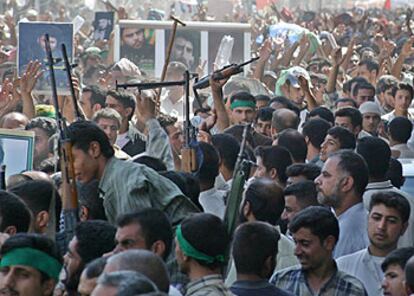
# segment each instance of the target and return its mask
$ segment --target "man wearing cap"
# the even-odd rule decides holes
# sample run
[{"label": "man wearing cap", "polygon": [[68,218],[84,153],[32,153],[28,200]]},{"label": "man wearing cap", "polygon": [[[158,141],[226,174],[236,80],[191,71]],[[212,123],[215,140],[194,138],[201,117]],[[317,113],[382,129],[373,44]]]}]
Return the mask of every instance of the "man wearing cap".
[{"label": "man wearing cap", "polygon": [[198,296],[207,295],[224,296],[233,295],[224,284],[221,273],[221,269],[225,263],[225,254],[230,240],[225,226],[221,219],[211,214],[202,213],[204,214],[197,214],[185,219],[176,229],[176,246],[175,250],[177,261],[182,272],[186,273],[190,277],[190,282],[186,287],[186,291],[185,296]]},{"label": "man wearing cap", "polygon": [[0,262],[0,295],[35,296],[48,296],[52,295],[59,276],[62,265],[62,259],[58,256],[58,251],[53,241],[44,236],[32,234],[18,234],[15,236],[11,237],[5,241],[1,248],[0,253],[2,258]]},{"label": "man wearing cap", "polygon": [[381,111],[378,105],[374,102],[369,101],[360,105],[359,110],[361,113],[363,118],[362,125],[362,129],[358,136],[358,138],[360,138],[368,136],[377,136],[377,132],[381,119]]}]

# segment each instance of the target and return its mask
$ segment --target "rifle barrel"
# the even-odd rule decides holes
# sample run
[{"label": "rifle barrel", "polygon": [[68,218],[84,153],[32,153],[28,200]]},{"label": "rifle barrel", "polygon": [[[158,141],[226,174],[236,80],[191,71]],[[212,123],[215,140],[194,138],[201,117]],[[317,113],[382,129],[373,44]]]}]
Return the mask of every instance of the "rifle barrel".
[{"label": "rifle barrel", "polygon": [[169,81],[163,82],[143,83],[133,83],[127,84],[129,83],[123,84],[118,84],[117,80],[116,82],[116,91],[120,88],[126,89],[129,88],[138,88],[139,90],[143,90],[154,89],[162,87],[177,86],[184,85],[186,84],[186,80],[181,80],[179,81]]}]

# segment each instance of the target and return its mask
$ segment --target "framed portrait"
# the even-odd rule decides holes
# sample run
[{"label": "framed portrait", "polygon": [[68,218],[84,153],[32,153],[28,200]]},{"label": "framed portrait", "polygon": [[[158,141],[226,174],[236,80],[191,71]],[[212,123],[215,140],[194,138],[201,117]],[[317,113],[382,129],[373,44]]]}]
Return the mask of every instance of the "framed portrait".
[{"label": "framed portrait", "polygon": [[34,145],[35,133],[32,131],[15,130],[7,129],[0,129],[0,165],[6,165],[6,180],[9,176],[20,173],[25,171],[32,170],[34,149]]},{"label": "framed portrait", "polygon": [[115,12],[112,11],[108,12],[95,12],[95,18],[93,23],[94,31],[93,37],[95,41],[100,40],[109,40],[110,35],[113,30],[114,24],[114,13]]},{"label": "framed portrait", "polygon": [[[251,58],[250,42],[251,38],[251,27],[249,24],[227,23],[205,22],[186,22],[186,27],[178,26],[170,57],[170,61],[178,61],[184,63],[191,72],[195,71],[200,62],[206,61],[209,67],[204,69],[204,75],[212,71],[211,66],[215,59],[221,40],[224,35],[231,35],[234,39],[234,43],[231,62],[238,63],[247,60]],[[135,63],[141,70],[150,76],[157,78],[161,76],[162,70],[167,53],[167,48],[169,43],[173,22],[171,21],[142,21],[122,20],[115,28],[115,41],[114,60],[117,61],[124,57],[129,59]],[[136,40],[128,40],[130,37]],[[130,47],[136,46],[134,50]]]},{"label": "framed portrait", "polygon": [[62,56],[61,48],[61,44],[65,44],[69,60],[73,57],[73,23],[54,23],[32,22],[19,22],[18,59],[18,70],[20,77],[24,72],[29,62],[37,60],[42,64],[43,75],[39,78],[34,90],[35,93],[42,94],[51,94],[51,83],[45,46],[45,34],[49,34],[51,48],[53,58],[57,61],[54,65],[54,69],[58,94],[69,95],[69,86]]}]

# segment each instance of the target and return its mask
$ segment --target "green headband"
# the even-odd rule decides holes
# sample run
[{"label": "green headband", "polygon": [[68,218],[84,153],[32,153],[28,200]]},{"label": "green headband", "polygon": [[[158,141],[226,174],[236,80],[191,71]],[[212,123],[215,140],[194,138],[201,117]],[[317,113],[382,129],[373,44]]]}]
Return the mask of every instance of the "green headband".
[{"label": "green headband", "polygon": [[179,225],[176,230],[176,237],[178,241],[180,247],[184,254],[195,259],[203,261],[210,264],[211,263],[218,262],[222,263],[226,261],[225,260],[224,255],[210,256],[203,253],[194,248],[183,236],[181,228],[181,225]]},{"label": "green headband", "polygon": [[11,266],[18,265],[28,266],[36,269],[44,273],[50,277],[58,281],[60,273],[62,266],[57,260],[44,252],[32,248],[26,247],[24,248],[18,248],[10,251],[3,256],[0,262],[0,267],[7,267]]},{"label": "green headband", "polygon": [[256,108],[255,102],[250,101],[238,100],[237,99],[231,103],[230,108],[232,110],[236,108],[243,107],[248,107],[254,109]]}]

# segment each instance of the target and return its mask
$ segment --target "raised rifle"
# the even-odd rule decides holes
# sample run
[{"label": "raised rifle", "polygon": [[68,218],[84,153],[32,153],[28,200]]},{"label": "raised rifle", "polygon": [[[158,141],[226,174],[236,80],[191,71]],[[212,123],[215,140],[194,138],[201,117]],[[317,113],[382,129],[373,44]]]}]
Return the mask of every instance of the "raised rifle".
[{"label": "raised rifle", "polygon": [[75,91],[72,79],[72,69],[75,65],[70,64],[68,57],[66,48],[65,44],[62,44],[61,47],[63,59],[65,66],[65,70],[67,74],[67,77],[71,94],[73,104],[75,113],[76,120],[83,120],[85,119],[83,115],[81,113],[79,109],[78,102]]},{"label": "raised rifle", "polygon": [[62,116],[59,106],[57,90],[55,77],[54,66],[56,62],[53,57],[50,45],[49,35],[45,34],[45,44],[51,83],[52,95],[55,110],[59,139],[59,159],[61,164],[62,180],[63,204],[63,208],[68,209],[75,209],[78,205],[78,199],[75,174],[73,164],[72,145],[67,132],[67,126],[65,120]]},{"label": "raised rifle", "polygon": [[209,75],[207,75],[201,78],[193,85],[193,89],[202,89],[206,88],[210,86],[210,82],[209,81],[211,76],[214,80],[220,80],[228,78],[236,74],[243,72],[243,67],[259,59],[259,56],[258,56],[240,64],[233,64],[225,66]]},{"label": "raised rifle", "polygon": [[247,142],[247,137],[249,132],[251,128],[251,124],[245,124],[243,131],[242,139],[238,156],[235,167],[231,188],[227,198],[227,202],[225,214],[224,221],[226,225],[229,235],[232,235],[236,228],[238,223],[239,211],[245,184],[249,177],[252,164],[251,160],[244,159],[245,155],[245,150]]}]

